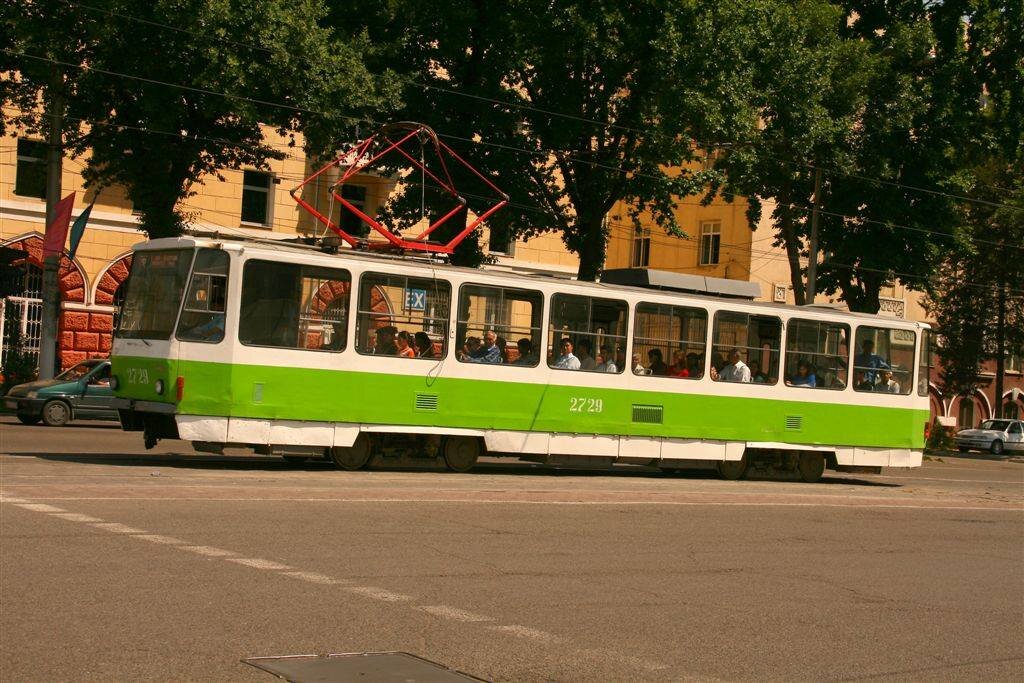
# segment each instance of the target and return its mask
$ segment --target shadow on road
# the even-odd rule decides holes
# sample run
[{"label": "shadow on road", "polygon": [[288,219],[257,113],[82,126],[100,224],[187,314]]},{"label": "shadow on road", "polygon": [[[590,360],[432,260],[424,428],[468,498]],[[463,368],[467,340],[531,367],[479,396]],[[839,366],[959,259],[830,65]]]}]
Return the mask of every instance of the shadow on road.
[{"label": "shadow on road", "polygon": [[[301,463],[285,461],[275,456],[180,454],[157,453],[142,455],[137,453],[105,454],[69,454],[14,452],[9,456],[38,458],[46,461],[134,467],[162,467],[201,470],[301,472],[332,471],[336,468],[330,461],[310,460]],[[635,465],[617,465],[610,469],[565,467],[526,462],[481,462],[467,475],[509,475],[521,477],[601,477],[714,480],[719,477],[713,469],[682,469],[670,471]],[[370,471],[383,472],[445,472],[444,467],[429,460],[413,464],[400,464],[386,461],[371,464]],[[899,488],[903,484],[863,479],[827,473],[819,485],[851,485],[876,488]],[[796,477],[783,474],[776,475],[755,473],[747,478],[756,481],[797,482]]]}]

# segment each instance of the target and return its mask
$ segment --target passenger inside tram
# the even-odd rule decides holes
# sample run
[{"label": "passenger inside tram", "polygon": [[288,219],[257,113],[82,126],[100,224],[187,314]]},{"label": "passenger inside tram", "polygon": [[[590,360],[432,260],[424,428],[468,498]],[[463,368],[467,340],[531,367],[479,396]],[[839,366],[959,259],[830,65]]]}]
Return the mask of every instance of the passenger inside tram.
[{"label": "passenger inside tram", "polygon": [[587,337],[579,338],[575,348],[575,353],[580,363],[580,369],[584,371],[594,371],[597,364],[592,353],[592,343]]},{"label": "passenger inside tram", "polygon": [[711,375],[713,380],[729,382],[750,383],[752,380],[750,368],[742,361],[740,353],[737,348],[732,348],[728,355],[729,363],[724,366],[720,372],[713,369]]},{"label": "passenger inside tram", "polygon": [[416,353],[412,345],[412,336],[407,331],[403,330],[398,333],[396,338],[397,354],[399,357],[410,358],[416,358]]},{"label": "passenger inside tram", "polygon": [[875,385],[874,390],[878,392],[890,393],[897,394],[901,393],[901,386],[893,377],[892,369],[884,368],[879,371],[879,382]]},{"label": "passenger inside tram", "polygon": [[433,344],[426,332],[422,331],[417,331],[414,336],[414,345],[417,357],[422,358],[432,358],[436,357],[434,350]]},{"label": "passenger inside tram", "polygon": [[796,374],[786,380],[787,386],[800,386],[814,388],[817,386],[817,378],[810,364],[805,360],[799,360]]},{"label": "passenger inside tram", "polygon": [[377,329],[375,333],[375,341],[372,351],[373,355],[397,355],[398,351],[396,340],[398,330],[394,325],[389,325]]},{"label": "passenger inside tram", "polygon": [[596,358],[597,363],[594,368],[594,371],[599,372],[616,373],[618,372],[618,368],[613,359],[614,358],[609,347],[605,345],[606,346],[602,346]]},{"label": "passenger inside tram", "polygon": [[560,354],[556,361],[551,366],[558,369],[573,370],[580,370],[581,365],[578,357],[573,354],[573,344],[569,338],[562,338],[559,345]]},{"label": "passenger inside tram", "polygon": [[632,370],[635,375],[647,375],[648,371],[642,363],[641,361],[641,357],[639,353],[634,353],[632,357]]},{"label": "passenger inside tram", "polygon": [[649,363],[647,370],[645,374],[657,376],[669,376],[669,368],[664,362],[662,353],[659,348],[649,349],[647,354]]},{"label": "passenger inside tram", "polygon": [[523,366],[534,366],[538,363],[535,355],[532,341],[528,338],[522,338],[517,341],[518,357],[512,364]]},{"label": "passenger inside tram", "polygon": [[760,363],[756,360],[752,360],[749,364],[751,375],[751,380],[753,383],[764,384],[770,383],[766,374],[761,370]]},{"label": "passenger inside tram", "polygon": [[691,376],[686,361],[686,357],[683,351],[681,349],[673,352],[672,363],[669,367],[668,372],[669,376],[683,378],[687,378]]},{"label": "passenger inside tram", "polygon": [[[497,344],[497,336],[494,330],[488,330],[484,336],[484,344],[480,345],[478,341],[475,349],[468,352],[462,359],[463,361],[489,364],[499,364],[503,363],[501,351]],[[467,338],[467,349],[469,346],[469,340],[477,338]]]}]

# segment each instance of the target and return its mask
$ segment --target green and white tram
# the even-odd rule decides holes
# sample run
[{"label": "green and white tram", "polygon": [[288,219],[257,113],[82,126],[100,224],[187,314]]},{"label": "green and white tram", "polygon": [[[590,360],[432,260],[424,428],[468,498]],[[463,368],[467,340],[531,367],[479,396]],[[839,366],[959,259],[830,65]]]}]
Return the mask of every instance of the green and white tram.
[{"label": "green and white tram", "polygon": [[136,246],[112,353],[113,383],[124,429],[144,432],[147,446],[166,438],[187,440],[203,451],[238,445],[289,457],[328,457],[347,470],[364,466],[372,455],[405,451],[443,458],[451,469],[466,471],[484,454],[550,461],[645,463],[668,469],[713,462],[724,477],[741,478],[749,466],[793,468],[807,481],[817,480],[826,466],[841,470],[920,466],[928,413],[926,325],[817,307],[800,307],[464,268],[347,250],[334,254],[303,245],[199,237],[155,240]]}]

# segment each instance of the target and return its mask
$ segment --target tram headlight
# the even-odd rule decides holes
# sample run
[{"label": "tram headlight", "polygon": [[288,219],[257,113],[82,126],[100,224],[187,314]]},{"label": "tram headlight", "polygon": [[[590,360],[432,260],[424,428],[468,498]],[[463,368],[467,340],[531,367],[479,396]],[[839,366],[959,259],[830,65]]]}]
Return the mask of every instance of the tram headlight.
[{"label": "tram headlight", "polygon": [[110,379],[109,384],[111,390],[116,391],[119,386],[119,381],[117,375],[112,375]]},{"label": "tram headlight", "polygon": [[163,380],[157,379],[154,385],[155,390],[158,395],[163,395],[164,391],[164,384]]}]

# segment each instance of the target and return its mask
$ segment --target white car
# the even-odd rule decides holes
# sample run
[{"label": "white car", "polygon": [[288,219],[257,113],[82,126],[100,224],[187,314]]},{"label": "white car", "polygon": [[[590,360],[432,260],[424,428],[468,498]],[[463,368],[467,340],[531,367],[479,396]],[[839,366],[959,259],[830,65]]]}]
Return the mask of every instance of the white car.
[{"label": "white car", "polygon": [[973,450],[979,450],[988,451],[996,455],[1001,455],[1004,451],[1015,452],[1024,452],[1024,421],[1012,419],[991,419],[983,421],[977,429],[966,429],[957,433],[956,437],[957,447],[960,452],[967,452]]}]

